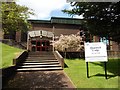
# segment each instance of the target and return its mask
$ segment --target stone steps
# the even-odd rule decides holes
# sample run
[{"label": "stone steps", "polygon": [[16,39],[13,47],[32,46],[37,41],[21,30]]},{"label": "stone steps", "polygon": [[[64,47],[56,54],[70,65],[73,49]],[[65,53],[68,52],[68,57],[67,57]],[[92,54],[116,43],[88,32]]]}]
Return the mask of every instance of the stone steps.
[{"label": "stone steps", "polygon": [[29,68],[27,67],[32,68],[36,68],[49,67],[62,67],[59,65],[26,65],[22,66],[19,66],[19,68]]},{"label": "stone steps", "polygon": [[18,69],[17,67],[17,71],[42,71],[57,70],[62,70],[62,68],[59,63],[58,60],[57,60],[52,52],[51,53],[49,52],[50,53],[44,52],[44,54],[43,55],[39,53],[37,53],[35,54],[35,51],[34,53],[35,55],[33,55],[29,54],[25,61],[19,64]]},{"label": "stone steps", "polygon": [[46,52],[47,51],[43,51],[39,52],[29,52],[29,55],[53,55],[53,52],[52,51]]},{"label": "stone steps", "polygon": [[40,63],[49,62],[59,62],[56,60],[28,60],[23,62],[29,62],[27,63],[34,62],[42,62]]},{"label": "stone steps", "polygon": [[43,62],[45,63],[37,62],[25,62],[27,63],[22,63],[22,65],[48,65],[59,64],[58,62]]},{"label": "stone steps", "polygon": [[38,60],[36,61],[42,61],[45,60],[43,61],[47,60],[49,61],[50,60],[56,60],[56,58],[42,58],[44,59],[40,58],[27,58],[26,61],[32,61],[30,60],[34,61]]},{"label": "stone steps", "polygon": [[29,55],[29,57],[44,57],[49,56],[50,57],[54,57],[54,55]]},{"label": "stone steps", "polygon": [[53,70],[51,71],[56,70],[63,70],[62,67],[51,67],[47,68],[24,68],[20,69],[20,68],[16,70],[19,71],[23,71],[21,72],[26,71],[49,71]]}]

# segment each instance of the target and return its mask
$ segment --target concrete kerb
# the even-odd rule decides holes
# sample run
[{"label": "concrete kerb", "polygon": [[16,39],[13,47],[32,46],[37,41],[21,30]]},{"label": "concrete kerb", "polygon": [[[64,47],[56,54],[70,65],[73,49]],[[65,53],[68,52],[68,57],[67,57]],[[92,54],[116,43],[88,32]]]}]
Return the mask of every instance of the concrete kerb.
[{"label": "concrete kerb", "polygon": [[[62,68],[64,68],[64,64],[63,66],[64,62],[64,59],[57,50],[56,52],[55,50],[54,54],[57,59],[61,59],[59,60],[60,64],[61,62]],[[74,88],[76,88],[76,87],[69,77],[65,72],[63,69],[62,71],[64,74],[70,81]]]},{"label": "concrete kerb", "polygon": [[69,79],[72,84],[74,88],[77,88],[69,77],[65,72],[63,69],[63,71],[64,75]]}]

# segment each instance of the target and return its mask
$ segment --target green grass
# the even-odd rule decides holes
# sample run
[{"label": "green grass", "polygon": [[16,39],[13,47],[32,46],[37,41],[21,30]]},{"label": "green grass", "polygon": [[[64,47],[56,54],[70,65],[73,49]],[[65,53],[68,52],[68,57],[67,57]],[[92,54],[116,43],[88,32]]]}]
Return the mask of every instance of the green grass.
[{"label": "green grass", "polygon": [[2,56],[2,65],[0,65],[0,68],[5,68],[11,66],[12,66],[13,62],[13,58],[15,58],[18,53],[24,50],[17,48],[1,43],[0,42],[1,49],[2,47],[2,52],[0,52]]},{"label": "green grass", "polygon": [[104,64],[99,62],[89,63],[89,70],[90,78],[87,78],[86,73],[86,65],[85,60],[81,59],[73,59],[75,60],[69,59],[65,59],[65,62],[67,66],[64,69],[64,70],[66,73],[71,79],[74,84],[77,88],[118,88],[118,61],[120,61],[120,58],[119,60],[115,59],[114,61],[114,59],[110,59],[107,64],[107,69],[108,79],[105,79],[104,72]]}]

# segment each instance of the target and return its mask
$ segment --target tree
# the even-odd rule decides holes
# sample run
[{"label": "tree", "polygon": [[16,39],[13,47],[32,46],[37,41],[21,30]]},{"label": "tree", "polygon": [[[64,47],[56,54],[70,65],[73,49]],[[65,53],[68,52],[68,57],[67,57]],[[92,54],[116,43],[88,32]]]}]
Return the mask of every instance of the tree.
[{"label": "tree", "polygon": [[102,37],[108,37],[106,38],[117,42],[120,43],[120,9],[119,5],[120,7],[120,2],[75,2],[73,3],[72,1],[71,6],[74,8],[71,10],[61,10],[65,13],[67,13],[71,15],[83,15],[85,22],[83,24],[85,28],[86,26],[86,30],[89,30],[90,33],[94,35],[96,35]]},{"label": "tree", "polygon": [[2,20],[2,29],[5,34],[7,34],[8,32],[8,34],[13,32],[16,31],[24,31],[29,29],[30,27],[30,25],[27,21],[28,18],[30,14],[34,15],[34,14],[31,9],[30,9],[27,7],[18,5],[14,2],[2,2],[1,8]]},{"label": "tree", "polygon": [[75,35],[71,34],[73,35],[61,35],[58,41],[55,41],[54,46],[56,50],[61,51],[65,51],[65,47],[67,50],[68,51],[80,51],[84,50],[84,44],[83,46],[84,43],[82,39],[82,37]]}]

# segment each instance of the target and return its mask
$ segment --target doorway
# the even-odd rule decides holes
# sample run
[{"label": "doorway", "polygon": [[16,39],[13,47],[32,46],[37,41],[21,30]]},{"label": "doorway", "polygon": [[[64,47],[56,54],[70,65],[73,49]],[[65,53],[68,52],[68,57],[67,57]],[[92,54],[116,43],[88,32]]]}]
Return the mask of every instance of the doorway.
[{"label": "doorway", "polygon": [[49,40],[32,40],[31,43],[31,50],[34,51],[49,51],[50,45],[50,44]]}]

